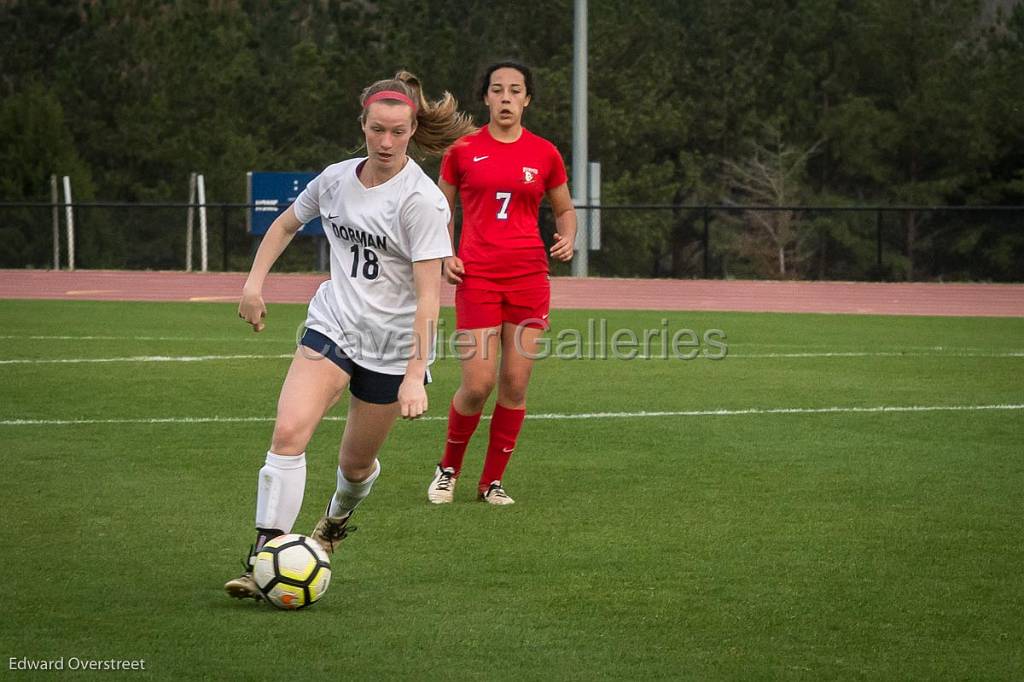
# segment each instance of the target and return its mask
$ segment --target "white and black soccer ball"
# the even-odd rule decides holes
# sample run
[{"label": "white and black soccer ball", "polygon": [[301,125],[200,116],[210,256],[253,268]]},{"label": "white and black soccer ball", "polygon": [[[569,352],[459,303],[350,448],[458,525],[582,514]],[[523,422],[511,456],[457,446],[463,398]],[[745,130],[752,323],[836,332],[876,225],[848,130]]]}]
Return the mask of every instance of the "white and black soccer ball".
[{"label": "white and black soccer ball", "polygon": [[253,576],[258,587],[266,599],[276,607],[291,610],[305,608],[319,600],[327,590],[332,575],[329,558],[320,545],[309,537],[297,534],[287,534],[276,537],[264,544],[257,555],[253,567]]}]

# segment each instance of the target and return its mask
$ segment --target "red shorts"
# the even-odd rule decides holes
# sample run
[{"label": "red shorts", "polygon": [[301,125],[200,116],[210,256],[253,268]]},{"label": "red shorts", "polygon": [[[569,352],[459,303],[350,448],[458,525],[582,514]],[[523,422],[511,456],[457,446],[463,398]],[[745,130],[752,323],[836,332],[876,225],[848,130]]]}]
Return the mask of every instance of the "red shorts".
[{"label": "red shorts", "polygon": [[456,318],[456,328],[460,330],[499,327],[504,323],[508,323],[547,330],[549,326],[548,318],[550,309],[550,283],[542,286],[510,291],[501,291],[457,286],[455,296]]}]

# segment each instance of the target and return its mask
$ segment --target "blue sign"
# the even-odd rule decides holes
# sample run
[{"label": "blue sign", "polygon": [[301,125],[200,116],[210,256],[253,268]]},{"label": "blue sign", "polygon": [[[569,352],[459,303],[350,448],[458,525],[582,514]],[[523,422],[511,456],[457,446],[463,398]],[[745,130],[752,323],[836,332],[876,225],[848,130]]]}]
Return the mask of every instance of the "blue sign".
[{"label": "blue sign", "polygon": [[[272,223],[287,207],[291,205],[306,186],[317,174],[312,172],[248,172],[247,177],[247,194],[250,207],[247,217],[247,231],[253,235],[264,235]],[[318,218],[301,226],[298,234],[309,236],[324,236],[321,220]]]}]

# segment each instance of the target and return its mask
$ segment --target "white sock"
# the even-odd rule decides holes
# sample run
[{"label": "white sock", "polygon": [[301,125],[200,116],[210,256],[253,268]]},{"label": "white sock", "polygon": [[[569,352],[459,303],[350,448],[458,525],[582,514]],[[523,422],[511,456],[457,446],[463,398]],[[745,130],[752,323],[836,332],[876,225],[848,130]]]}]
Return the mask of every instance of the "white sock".
[{"label": "white sock", "polygon": [[278,455],[268,451],[265,465],[260,469],[258,485],[256,517],[256,527],[262,529],[273,529],[286,533],[290,533],[298,514],[303,500],[306,474],[306,466],[305,453],[295,456]]},{"label": "white sock", "polygon": [[360,502],[368,496],[375,481],[380,476],[381,466],[379,460],[375,460],[375,469],[368,478],[360,482],[353,482],[346,479],[339,466],[337,473],[337,489],[331,501],[328,515],[335,518],[347,516],[357,507]]}]

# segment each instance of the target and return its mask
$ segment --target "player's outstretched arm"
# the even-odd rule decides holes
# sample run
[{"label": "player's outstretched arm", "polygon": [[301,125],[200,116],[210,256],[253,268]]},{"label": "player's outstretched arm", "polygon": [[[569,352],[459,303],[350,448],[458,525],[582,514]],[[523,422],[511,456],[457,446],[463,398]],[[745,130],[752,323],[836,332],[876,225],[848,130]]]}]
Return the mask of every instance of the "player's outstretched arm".
[{"label": "player's outstretched arm", "polygon": [[260,244],[245,284],[239,306],[238,315],[253,327],[254,332],[262,331],[265,326],[263,321],[266,315],[266,307],[262,297],[262,290],[267,274],[290,242],[302,224],[296,216],[293,207],[289,206],[271,225]]},{"label": "player's outstretched arm", "polygon": [[570,261],[573,256],[577,225],[575,212],[567,183],[563,184],[548,191],[546,195],[555,216],[556,224],[555,240],[550,250],[551,256],[557,260],[564,262]]},{"label": "player's outstretched arm", "polygon": [[404,380],[399,389],[398,397],[403,418],[413,419],[422,415],[428,408],[427,395],[424,386],[424,380],[436,333],[440,306],[441,260],[436,259],[413,262],[413,269],[417,303],[413,327],[413,341]]}]

